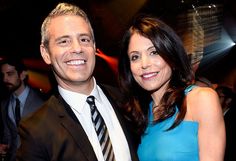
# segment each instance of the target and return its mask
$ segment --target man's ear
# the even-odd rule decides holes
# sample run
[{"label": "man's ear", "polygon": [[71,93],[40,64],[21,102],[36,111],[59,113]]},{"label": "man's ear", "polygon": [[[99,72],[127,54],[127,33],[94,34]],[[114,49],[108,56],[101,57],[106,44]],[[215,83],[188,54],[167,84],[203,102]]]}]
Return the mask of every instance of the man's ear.
[{"label": "man's ear", "polygon": [[23,70],[20,74],[20,78],[22,81],[25,80],[28,75],[28,72],[24,70],[24,72]]},{"label": "man's ear", "polygon": [[41,55],[46,64],[49,64],[47,65],[51,64],[51,61],[49,53],[47,48],[42,44],[41,43],[40,48]]}]

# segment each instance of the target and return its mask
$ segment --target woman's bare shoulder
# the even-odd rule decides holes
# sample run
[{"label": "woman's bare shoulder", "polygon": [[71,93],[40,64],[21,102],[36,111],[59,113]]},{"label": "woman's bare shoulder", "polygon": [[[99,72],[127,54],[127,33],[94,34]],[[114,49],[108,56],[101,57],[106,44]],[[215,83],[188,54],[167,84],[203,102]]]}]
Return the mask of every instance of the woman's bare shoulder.
[{"label": "woman's bare shoulder", "polygon": [[187,111],[191,113],[191,116],[193,120],[200,121],[207,119],[207,118],[212,119],[216,118],[219,116],[217,115],[222,115],[222,111],[218,95],[214,89],[207,87],[195,87],[187,96]]}]

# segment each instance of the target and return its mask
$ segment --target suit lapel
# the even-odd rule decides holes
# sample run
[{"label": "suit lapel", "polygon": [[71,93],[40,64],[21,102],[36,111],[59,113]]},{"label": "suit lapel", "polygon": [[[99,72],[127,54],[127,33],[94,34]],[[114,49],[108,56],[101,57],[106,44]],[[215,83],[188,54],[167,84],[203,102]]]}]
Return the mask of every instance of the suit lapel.
[{"label": "suit lapel", "polygon": [[39,102],[38,97],[36,99],[36,95],[33,90],[33,89],[30,88],[29,91],[28,96],[27,96],[23,110],[22,117],[23,117],[29,114],[30,113],[34,112],[37,108],[39,108],[40,104],[38,107],[36,106],[37,102]]},{"label": "suit lapel", "polygon": [[30,89],[27,97],[25,103],[22,114],[22,117],[26,116],[30,111],[30,108],[33,108],[31,106],[31,102],[35,100],[31,97],[31,89]]},{"label": "suit lapel", "polygon": [[11,119],[8,114],[9,107],[10,101],[10,99],[9,99],[5,101],[3,101],[2,106],[2,118],[5,123],[7,126],[7,128],[12,129],[10,130],[14,131],[14,133],[17,133],[17,129],[15,124]]},{"label": "suit lapel", "polygon": [[64,101],[62,97],[59,94],[58,98],[59,100],[59,104],[54,107],[56,107],[58,112],[58,116],[61,122],[61,124],[68,132],[73,138],[75,142],[88,160],[89,161],[93,161],[97,160],[97,159],[91,144],[82,126],[79,122],[75,115],[68,104]]}]

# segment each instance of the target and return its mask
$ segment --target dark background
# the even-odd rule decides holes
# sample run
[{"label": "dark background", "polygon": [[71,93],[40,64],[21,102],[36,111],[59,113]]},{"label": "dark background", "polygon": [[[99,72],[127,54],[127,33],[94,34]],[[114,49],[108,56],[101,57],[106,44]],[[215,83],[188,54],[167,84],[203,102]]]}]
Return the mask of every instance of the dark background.
[{"label": "dark background", "polygon": [[[117,57],[119,53],[119,45],[124,32],[133,16],[140,12],[149,13],[159,17],[175,29],[178,22],[176,16],[180,13],[189,9],[194,5],[196,6],[204,4],[222,4],[223,8],[222,23],[223,27],[233,41],[236,42],[236,0],[63,0],[66,2],[73,3],[79,5],[82,9],[86,11],[92,23],[94,29],[97,47],[108,56]],[[11,55],[16,57],[21,56],[25,59],[29,67],[36,71],[43,72],[48,71],[48,69],[42,61],[39,50],[40,38],[40,28],[43,20],[51,10],[55,7],[58,2],[63,2],[58,0],[27,0],[23,1],[15,0],[0,0],[0,58]],[[226,73],[235,67],[236,58],[235,46],[223,57],[217,61],[213,58],[202,66],[200,66],[200,74],[207,77],[212,81],[217,83],[222,81]],[[98,58],[97,64],[100,66],[97,73],[98,77],[103,78],[104,82],[113,82],[116,74],[110,70],[106,63],[102,60]]]}]

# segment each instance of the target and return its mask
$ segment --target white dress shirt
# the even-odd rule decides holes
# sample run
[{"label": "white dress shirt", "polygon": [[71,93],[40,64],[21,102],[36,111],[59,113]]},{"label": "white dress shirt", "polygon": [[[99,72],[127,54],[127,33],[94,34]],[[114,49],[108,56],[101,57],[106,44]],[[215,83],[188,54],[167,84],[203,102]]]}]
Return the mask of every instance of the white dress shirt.
[{"label": "white dress shirt", "polygon": [[[93,95],[95,98],[95,103],[97,107],[104,120],[108,130],[111,142],[112,142],[113,150],[115,155],[116,161],[131,161],[131,158],[129,149],[128,144],[120,124],[114,111],[110,103],[105,95],[101,89],[96,83],[95,78],[94,81],[94,87],[90,95]],[[91,116],[90,108],[86,100],[88,96],[83,94],[78,93],[66,90],[59,86],[58,88],[60,93],[63,98],[70,106],[73,111],[80,122],[84,130],[87,135],[90,142],[98,159],[98,161],[104,161],[103,155],[102,152],[98,138],[92,121]]]}]

